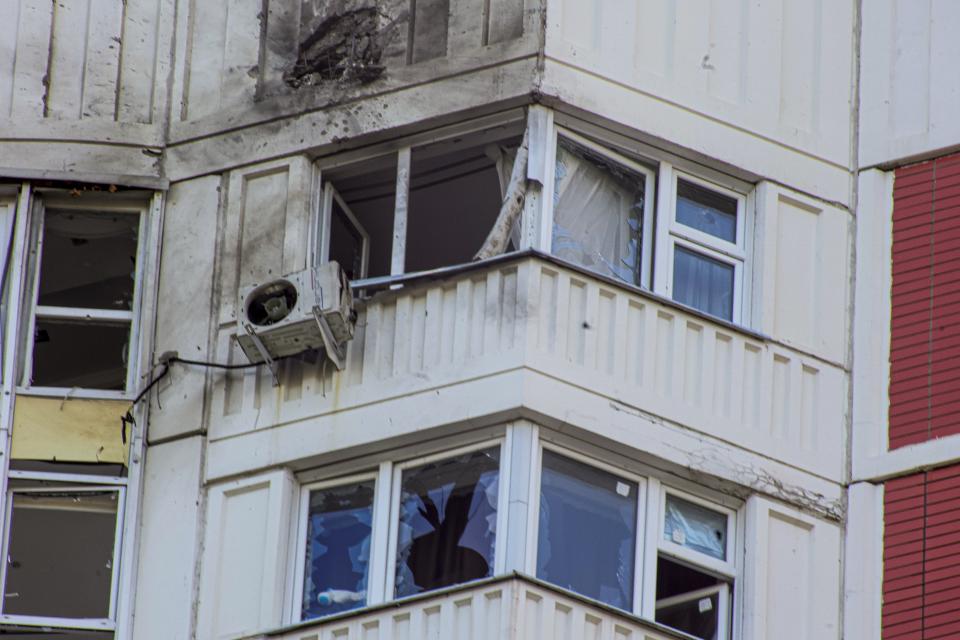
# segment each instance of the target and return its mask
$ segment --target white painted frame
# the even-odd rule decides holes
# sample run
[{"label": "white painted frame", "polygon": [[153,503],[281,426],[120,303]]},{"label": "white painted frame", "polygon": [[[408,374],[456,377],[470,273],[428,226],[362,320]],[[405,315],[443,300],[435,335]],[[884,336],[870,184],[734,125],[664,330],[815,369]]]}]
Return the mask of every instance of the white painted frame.
[{"label": "white painted frame", "polygon": [[[12,615],[2,613],[2,603],[0,603],[0,622],[25,626],[47,627],[109,631],[116,630],[118,590],[125,510],[126,486],[106,483],[98,484],[76,483],[73,474],[59,474],[60,484],[56,486],[40,487],[7,488],[2,548],[3,558],[7,559],[9,552],[9,542],[13,513],[13,494],[61,492],[88,493],[97,492],[117,492],[117,503],[109,601],[109,613],[107,618],[97,618],[85,619]],[[4,561],[0,574],[0,593],[5,593],[8,562]]]},{"label": "white painted frame", "polygon": [[[641,287],[651,289],[653,265],[652,259],[655,233],[654,218],[656,195],[656,176],[652,168],[626,157],[571,130],[555,125],[553,143],[554,151],[552,155],[554,164],[551,168],[555,174],[556,150],[560,143],[560,138],[565,138],[574,144],[595,153],[633,173],[644,176],[644,208],[641,223],[641,242],[639,259],[640,267],[639,276]],[[552,251],[553,207],[553,187],[547,197],[550,223],[550,244],[549,251]]]},{"label": "white painted frame", "polygon": [[369,261],[369,247],[370,241],[368,233],[356,216],[337,191],[332,183],[328,182],[324,185],[321,216],[319,228],[319,247],[318,264],[324,264],[330,260],[330,246],[332,234],[331,227],[334,201],[340,208],[346,217],[348,222],[361,238],[361,267],[360,280],[367,277]]},{"label": "white painted frame", "polygon": [[646,572],[645,551],[645,539],[648,485],[648,479],[592,457],[541,439],[536,449],[535,476],[530,485],[530,519],[527,552],[526,572],[533,576],[537,576],[537,565],[539,538],[540,501],[543,465],[543,452],[547,450],[564,457],[611,474],[619,478],[635,483],[637,487],[637,514],[634,547],[634,570],[633,593],[630,613],[641,615],[645,584],[644,577]]},{"label": "white painted frame", "polygon": [[497,532],[494,544],[494,559],[493,576],[502,573],[506,560],[505,555],[507,531],[507,519],[510,478],[509,458],[506,437],[502,437],[475,444],[412,459],[393,465],[390,496],[390,529],[385,566],[386,570],[384,592],[386,601],[401,601],[409,596],[395,597],[396,561],[398,546],[400,493],[402,484],[402,472],[407,469],[458,456],[463,454],[495,447],[499,447],[500,461],[498,476],[497,515]]},{"label": "white painted frame", "polygon": [[[732,303],[732,317],[726,320],[736,324],[742,324],[751,317],[750,308],[751,295],[748,290],[752,280],[749,275],[755,225],[752,203],[753,199],[746,194],[676,169],[672,164],[664,161],[660,163],[656,233],[657,245],[654,261],[654,291],[673,300],[673,271],[675,248],[679,246],[734,267],[734,297]],[[680,179],[733,199],[737,202],[737,214],[736,241],[732,243],[692,228],[677,221],[677,191]]]},{"label": "white painted frame", "polygon": [[[63,200],[55,195],[34,194],[35,213],[30,234],[35,252],[27,267],[29,274],[29,302],[25,305],[28,310],[24,334],[28,338],[23,348],[19,381],[17,392],[40,396],[112,399],[130,399],[137,391],[140,345],[140,322],[149,220],[151,202],[146,199],[143,203],[117,202],[105,197],[83,202],[83,205]],[[48,306],[38,304],[40,273],[43,248],[43,232],[47,207],[94,213],[115,213],[138,216],[137,254],[134,272],[134,289],[130,311]],[[34,342],[29,337],[33,336],[38,318],[65,319],[98,324],[129,324],[129,337],[127,346],[125,387],[123,391],[94,389],[36,386],[31,384]]]},{"label": "white painted frame", "polygon": [[376,471],[359,474],[301,485],[297,515],[295,557],[293,576],[294,582],[288,616],[291,622],[302,622],[302,604],[306,569],[305,564],[309,518],[309,510],[310,494],[314,491],[342,487],[372,480],[374,484],[374,499],[371,505],[371,548],[367,571],[367,585],[366,606],[370,604],[370,595],[373,590],[371,578],[374,572],[375,556],[373,542],[376,538],[378,523],[378,504],[380,476]]},{"label": "white painted frame", "polygon": [[[724,584],[656,601],[654,596],[650,598],[653,604],[652,618],[657,609],[688,600],[698,599],[718,589],[719,593],[718,601],[718,640],[728,640],[735,625],[731,615],[730,596],[740,582],[737,567],[741,564],[738,549],[742,548],[740,532],[737,524],[736,511],[720,504],[669,486],[661,485],[657,490],[656,515],[653,528],[648,535],[654,543],[650,545],[652,553],[647,556],[654,566],[653,584],[655,585],[657,560],[661,554],[701,569],[728,581]],[[726,516],[727,528],[725,554],[726,560],[722,561],[675,543],[663,536],[667,496],[673,496]]]}]

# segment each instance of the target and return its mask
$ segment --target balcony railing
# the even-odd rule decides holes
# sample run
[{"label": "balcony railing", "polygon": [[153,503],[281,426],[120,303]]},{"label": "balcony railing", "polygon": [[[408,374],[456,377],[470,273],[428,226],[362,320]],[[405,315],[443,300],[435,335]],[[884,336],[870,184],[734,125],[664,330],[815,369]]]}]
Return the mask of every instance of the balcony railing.
[{"label": "balcony railing", "polygon": [[[319,361],[285,360],[277,387],[268,371],[245,370],[214,381],[209,437],[213,441],[278,426],[354,410],[509,372],[542,377],[603,400],[603,406],[652,416],[783,461],[830,479],[842,476],[846,375],[843,369],[751,332],[709,317],[637,289],[608,280],[541,254],[526,253],[485,264],[470,265],[438,277],[379,292],[361,303],[356,336],[349,345],[346,368],[339,372]],[[220,356],[241,359],[227,328],[221,333]],[[476,399],[462,419],[484,415],[484,398]]]},{"label": "balcony railing", "polygon": [[567,638],[590,640],[677,640],[691,637],[520,575],[508,575],[478,583],[468,584],[406,600],[368,608],[255,636],[259,640],[419,640],[423,639],[464,640],[525,640]]}]

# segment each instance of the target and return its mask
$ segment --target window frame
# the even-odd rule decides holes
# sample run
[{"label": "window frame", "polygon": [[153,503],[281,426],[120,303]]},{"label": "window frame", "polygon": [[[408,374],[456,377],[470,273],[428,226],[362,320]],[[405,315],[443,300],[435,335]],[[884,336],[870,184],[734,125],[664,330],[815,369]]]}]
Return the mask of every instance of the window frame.
[{"label": "window frame", "polygon": [[0,594],[6,594],[6,585],[11,527],[13,515],[13,494],[45,493],[59,491],[80,493],[107,492],[117,492],[117,506],[112,563],[108,618],[63,618],[51,616],[28,616],[3,613],[3,603],[0,601],[0,623],[33,627],[51,627],[55,629],[79,629],[95,631],[115,631],[117,627],[117,611],[119,598],[120,564],[122,552],[124,519],[126,506],[126,485],[115,481],[111,482],[111,477],[105,476],[100,483],[80,482],[72,475],[64,474],[62,478],[48,473],[19,472],[15,474],[11,472],[10,479],[50,481],[53,475],[58,486],[50,487],[12,487],[8,485],[5,496],[6,504],[4,509],[2,550],[4,561],[0,571]]},{"label": "window frame", "polygon": [[[651,596],[654,608],[651,614],[654,619],[658,608],[702,598],[713,593],[718,593],[718,631],[717,640],[729,640],[736,625],[731,602],[741,581],[739,568],[744,565],[738,552],[740,537],[740,528],[737,521],[738,512],[728,506],[661,483],[657,491],[656,530],[647,534],[654,537],[652,559],[654,563],[654,592]],[[727,528],[725,555],[727,559],[723,561],[685,547],[665,538],[663,534],[665,522],[667,496],[672,496],[726,516]],[[661,555],[722,579],[724,583],[656,601],[656,577],[659,559]]]},{"label": "window frame", "polygon": [[348,205],[342,198],[332,182],[328,181],[323,184],[322,198],[319,223],[317,231],[319,237],[317,241],[318,253],[316,258],[319,264],[324,264],[330,261],[330,246],[332,234],[331,222],[332,218],[334,201],[345,214],[349,223],[361,238],[361,275],[353,280],[362,280],[367,278],[369,266],[370,238],[368,233]]},{"label": "window frame", "polygon": [[[751,314],[749,308],[752,297],[748,290],[751,283],[750,279],[752,238],[756,231],[754,220],[752,191],[745,193],[719,184],[663,162],[661,166],[660,191],[658,197],[663,206],[658,207],[657,226],[657,248],[655,260],[659,293],[680,304],[688,306],[674,299],[674,265],[676,246],[680,247],[733,267],[733,298],[731,308],[731,318],[723,318],[692,307],[696,311],[734,324],[746,326]],[[733,243],[686,225],[677,220],[678,187],[681,180],[735,200],[737,204],[736,239]]]},{"label": "window frame", "polygon": [[[640,270],[638,276],[641,287],[651,289],[654,266],[656,192],[656,172],[653,168],[619,153],[580,134],[575,131],[556,124],[553,128],[552,141],[553,151],[551,155],[553,162],[551,169],[554,175],[556,171],[556,160],[561,138],[567,139],[575,146],[579,146],[599,155],[614,164],[620,165],[628,171],[642,175],[644,179],[644,200],[643,217],[641,221],[641,240],[638,259]],[[553,255],[552,239],[555,220],[555,207],[553,193],[556,187],[555,182],[551,178],[551,192],[547,198],[550,204],[550,245],[546,251]],[[618,280],[617,276],[608,276]],[[631,283],[626,283],[631,286],[638,286]]]},{"label": "window frame", "polygon": [[312,491],[335,488],[368,481],[374,481],[374,499],[371,505],[371,554],[368,560],[367,577],[368,586],[365,607],[370,605],[370,595],[373,587],[371,578],[375,575],[373,542],[377,539],[377,530],[380,525],[378,521],[378,507],[379,485],[381,481],[380,474],[375,470],[366,472],[303,484],[300,488],[297,514],[295,556],[299,560],[294,567],[294,584],[290,609],[291,620],[295,622],[304,622],[309,620],[322,619],[322,617],[306,619],[302,617],[302,607],[306,573],[306,556],[310,495]]},{"label": "window frame", "polygon": [[[532,505],[530,509],[529,537],[526,552],[526,569],[530,576],[537,577],[537,563],[539,550],[540,522],[540,503],[543,469],[543,452],[548,451],[637,484],[637,511],[634,554],[632,607],[627,613],[640,616],[642,607],[645,567],[645,543],[646,517],[649,487],[648,478],[634,473],[617,466],[571,449],[545,440],[541,436],[538,440],[534,474],[528,504]],[[579,593],[580,597],[590,598]]]},{"label": "window frame", "polygon": [[[132,399],[138,380],[141,323],[149,225],[150,200],[130,200],[122,197],[110,198],[101,196],[80,202],[68,200],[61,193],[35,193],[31,214],[29,251],[32,255],[27,266],[29,277],[23,327],[26,341],[20,355],[20,371],[17,377],[17,393],[43,396],[109,399]],[[43,248],[43,234],[48,209],[67,210],[91,213],[134,215],[138,218],[137,249],[133,278],[133,295],[130,311],[42,305],[38,304]],[[123,391],[80,387],[57,387],[34,385],[31,380],[33,367],[34,335],[38,319],[73,320],[94,325],[129,324],[129,335],[126,353],[126,374]]]},{"label": "window frame", "polygon": [[476,443],[404,460],[391,465],[389,501],[389,535],[387,547],[384,597],[385,601],[400,601],[421,595],[419,593],[399,597],[395,595],[396,583],[400,499],[402,484],[402,475],[404,470],[478,451],[498,447],[500,456],[498,474],[497,513],[497,531],[494,543],[494,558],[492,575],[498,575],[505,570],[505,557],[508,521],[507,516],[510,462],[506,435]]}]

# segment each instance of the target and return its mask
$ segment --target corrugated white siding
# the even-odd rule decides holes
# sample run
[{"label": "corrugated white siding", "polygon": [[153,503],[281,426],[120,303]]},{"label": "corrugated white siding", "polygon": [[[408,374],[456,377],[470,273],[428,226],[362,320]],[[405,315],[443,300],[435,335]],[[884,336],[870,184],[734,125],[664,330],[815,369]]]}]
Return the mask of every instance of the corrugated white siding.
[{"label": "corrugated white siding", "polygon": [[[643,93],[841,165],[849,162],[850,107],[852,75],[854,1],[828,2],[821,0],[778,0],[767,2],[740,0],[651,0],[641,3],[624,0],[591,3],[578,0],[551,0],[548,11],[546,50],[548,58],[599,75],[633,91]],[[657,133],[657,125],[639,120],[631,125]]]},{"label": "corrugated white siding", "polygon": [[955,63],[960,57],[960,40],[956,37],[960,24],[960,3],[934,0],[873,0],[862,3],[861,99],[860,104],[860,165],[867,166],[885,163],[955,145],[960,139],[960,67]]},{"label": "corrugated white siding", "polygon": [[46,118],[73,120],[92,119],[146,124],[159,122],[165,108],[169,48],[172,37],[173,0],[75,0],[56,2],[48,0],[6,0],[0,7],[0,122],[7,117],[28,121]]},{"label": "corrugated white siding", "polygon": [[[710,435],[833,478],[842,472],[846,374],[841,368],[776,343],[762,341],[669,306],[533,258],[433,284],[381,295],[369,303],[359,316],[357,335],[349,345],[346,369],[342,373],[318,363],[285,361],[279,387],[273,387],[269,371],[252,369],[215,377],[209,435],[213,440],[447,386],[523,366]],[[234,325],[222,325],[217,360],[243,361],[233,342]]]}]

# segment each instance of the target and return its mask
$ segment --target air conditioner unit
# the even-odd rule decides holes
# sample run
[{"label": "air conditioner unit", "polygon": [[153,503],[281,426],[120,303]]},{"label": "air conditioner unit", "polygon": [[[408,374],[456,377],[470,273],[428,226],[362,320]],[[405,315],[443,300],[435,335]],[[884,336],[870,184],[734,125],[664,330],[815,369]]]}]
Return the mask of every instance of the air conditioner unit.
[{"label": "air conditioner unit", "polygon": [[238,293],[237,320],[237,340],[246,357],[253,363],[268,363],[276,376],[275,359],[300,353],[312,349],[322,349],[339,370],[343,368],[346,342],[353,337],[355,316],[352,293],[346,275],[336,262],[331,261],[319,266],[242,288]]}]

